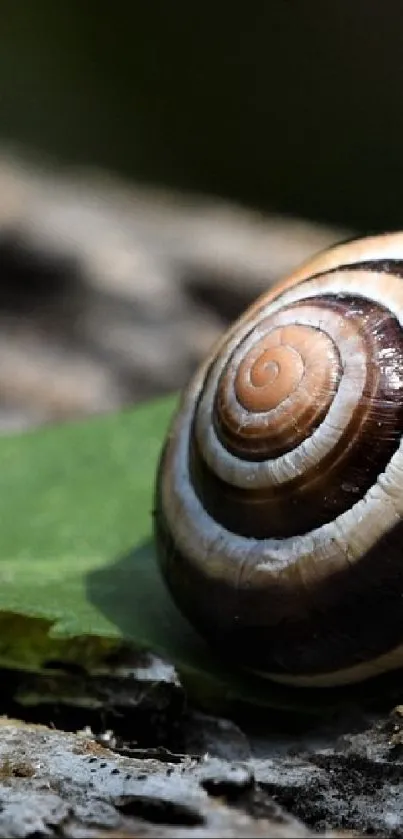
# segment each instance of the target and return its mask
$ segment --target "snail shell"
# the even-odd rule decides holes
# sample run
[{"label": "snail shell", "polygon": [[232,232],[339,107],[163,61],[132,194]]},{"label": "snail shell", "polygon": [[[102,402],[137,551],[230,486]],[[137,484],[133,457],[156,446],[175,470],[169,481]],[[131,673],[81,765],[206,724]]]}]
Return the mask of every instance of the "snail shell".
[{"label": "snail shell", "polygon": [[175,601],[197,630],[219,651],[239,665],[279,681],[320,686],[358,681],[403,664],[403,232],[346,243],[323,253],[257,300],[223,337],[185,391],[163,449],[156,483],[155,530],[160,566]]}]

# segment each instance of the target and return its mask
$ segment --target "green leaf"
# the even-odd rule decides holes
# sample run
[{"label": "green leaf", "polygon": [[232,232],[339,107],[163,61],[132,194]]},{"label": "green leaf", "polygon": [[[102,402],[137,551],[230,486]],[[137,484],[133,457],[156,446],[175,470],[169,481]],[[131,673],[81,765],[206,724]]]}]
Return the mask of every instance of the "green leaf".
[{"label": "green leaf", "polygon": [[120,414],[47,428],[20,436],[0,438],[0,665],[39,671],[52,661],[77,663],[91,671],[98,667],[125,642],[159,653],[175,664],[190,692],[203,702],[225,705],[245,702],[286,708],[304,705],[309,712],[334,704],[343,693],[289,690],[251,676],[233,672],[217,660],[174,607],[157,569],[151,534],[151,510],[155,470],[160,449],[176,400],[170,397]]}]

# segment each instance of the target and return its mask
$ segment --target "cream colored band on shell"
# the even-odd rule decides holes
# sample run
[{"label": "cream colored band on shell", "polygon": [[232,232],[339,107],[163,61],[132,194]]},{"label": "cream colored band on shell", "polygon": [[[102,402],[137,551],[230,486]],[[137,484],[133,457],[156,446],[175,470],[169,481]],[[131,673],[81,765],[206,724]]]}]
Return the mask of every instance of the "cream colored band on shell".
[{"label": "cream colored band on shell", "polygon": [[362,662],[356,665],[331,672],[316,674],[302,674],[298,675],[267,673],[254,671],[258,675],[276,682],[297,687],[329,687],[360,682],[370,678],[378,676],[388,671],[398,669],[403,666],[403,645],[399,645],[390,651],[370,660]]},{"label": "cream colored band on shell", "polygon": [[[174,533],[178,549],[208,575],[226,580],[234,585],[239,585],[257,568],[269,575],[278,575],[285,584],[292,585],[294,581],[307,586],[316,581],[359,560],[383,534],[389,531],[403,516],[403,497],[396,489],[395,474],[403,474],[403,456],[402,447],[395,453],[383,474],[362,499],[333,521],[305,535],[281,539],[253,540],[231,533],[211,519],[201,505],[190,483],[188,467],[189,438],[195,403],[203,386],[206,371],[211,363],[211,357],[192,383],[184,398],[181,411],[176,420],[167,454],[169,465],[164,471],[162,483],[162,503],[168,526]],[[299,299],[323,293],[339,293],[362,294],[389,309],[401,324],[403,319],[403,283],[400,278],[390,275],[352,270],[347,272],[340,271],[288,288],[281,298],[273,301],[273,308],[277,309]],[[235,347],[237,328],[231,331],[230,345]],[[265,312],[266,317],[272,310],[270,305]],[[239,322],[245,324],[246,317]],[[224,340],[221,346],[228,346]]]}]

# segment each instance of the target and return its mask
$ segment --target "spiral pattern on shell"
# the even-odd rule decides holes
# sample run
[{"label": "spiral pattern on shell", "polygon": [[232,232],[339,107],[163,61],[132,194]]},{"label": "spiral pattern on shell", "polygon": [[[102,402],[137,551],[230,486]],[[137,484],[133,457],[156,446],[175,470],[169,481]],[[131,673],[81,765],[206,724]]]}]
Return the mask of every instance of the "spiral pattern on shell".
[{"label": "spiral pattern on shell", "polygon": [[155,529],[161,567],[174,598],[183,612],[211,644],[241,665],[279,680],[302,684],[324,685],[359,680],[403,663],[403,234],[393,234],[340,245],[317,258],[258,300],[221,340],[184,393],[164,448],[157,477]]}]

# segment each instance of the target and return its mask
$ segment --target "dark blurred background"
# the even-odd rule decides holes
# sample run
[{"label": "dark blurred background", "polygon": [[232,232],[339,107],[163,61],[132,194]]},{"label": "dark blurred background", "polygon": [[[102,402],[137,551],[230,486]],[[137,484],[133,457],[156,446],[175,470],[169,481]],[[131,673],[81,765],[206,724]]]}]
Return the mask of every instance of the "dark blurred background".
[{"label": "dark blurred background", "polygon": [[107,409],[180,387],[221,330],[255,295],[312,253],[350,234],[403,227],[403,6],[398,0],[257,0],[250,4],[148,0],[142,3],[99,0],[34,0],[2,0],[0,34],[0,347],[0,424],[13,427]]},{"label": "dark blurred background", "polygon": [[2,0],[0,36],[0,136],[65,159],[109,167],[133,178],[215,193],[271,209],[366,228],[381,228],[402,225],[403,153],[403,9],[400,0],[257,0],[249,4],[222,2],[113,2],[78,0],[58,3],[53,0]]}]

